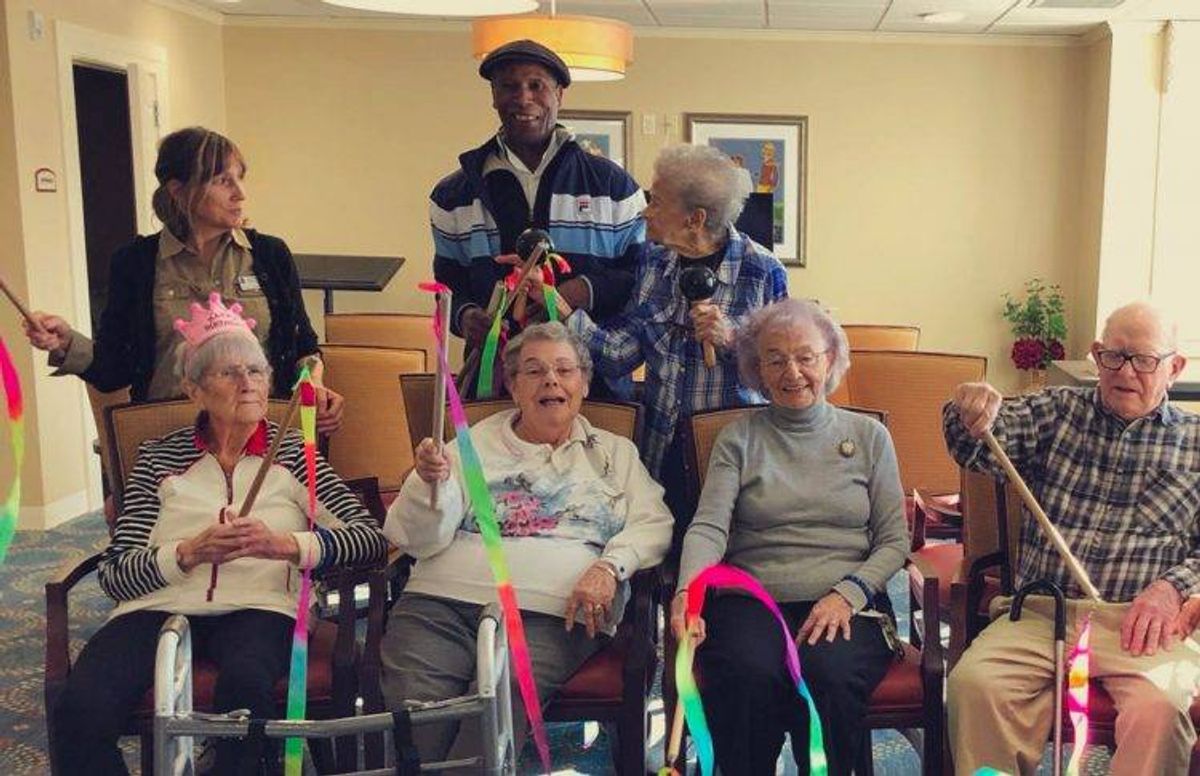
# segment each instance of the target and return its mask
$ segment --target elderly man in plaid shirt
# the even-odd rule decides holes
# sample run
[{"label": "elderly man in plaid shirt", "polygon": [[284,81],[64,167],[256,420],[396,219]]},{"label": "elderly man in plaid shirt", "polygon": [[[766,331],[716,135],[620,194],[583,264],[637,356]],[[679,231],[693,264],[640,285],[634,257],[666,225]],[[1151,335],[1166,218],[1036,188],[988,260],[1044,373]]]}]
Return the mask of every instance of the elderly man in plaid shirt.
[{"label": "elderly man in plaid shirt", "polygon": [[[1175,330],[1149,305],[1137,303],[1116,310],[1091,352],[1100,369],[1098,388],[1056,387],[1008,401],[987,383],[963,384],[944,409],[944,431],[949,451],[963,467],[1002,473],[979,437],[990,427],[1102,594],[1104,604],[1088,604],[1059,555],[1027,514],[1023,520],[1016,583],[1045,579],[1060,586],[1068,596],[1068,641],[1075,642],[1083,613],[1093,610],[1091,674],[1113,698],[1118,712],[1113,774],[1185,774],[1196,737],[1188,712],[1200,677],[1200,647],[1189,637],[1192,625],[1182,606],[1190,596],[1200,595],[1200,417],[1173,407],[1165,396],[1187,361],[1176,350]],[[949,729],[957,773],[970,775],[986,765],[1011,773],[1032,773],[1041,759],[1052,720],[1053,698],[1052,599],[1031,596],[1018,623],[999,616],[966,651],[949,678]],[[993,616],[1007,610],[1007,598],[993,604]]]}]

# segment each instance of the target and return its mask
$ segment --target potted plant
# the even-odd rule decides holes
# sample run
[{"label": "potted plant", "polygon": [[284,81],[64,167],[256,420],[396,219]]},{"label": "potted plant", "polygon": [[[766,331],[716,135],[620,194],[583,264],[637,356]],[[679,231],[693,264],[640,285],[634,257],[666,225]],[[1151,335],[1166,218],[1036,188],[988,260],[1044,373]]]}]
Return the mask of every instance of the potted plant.
[{"label": "potted plant", "polygon": [[1005,293],[1004,317],[1010,324],[1013,334],[1016,338],[1011,351],[1011,356],[1015,366],[1025,374],[1027,387],[1038,388],[1045,383],[1045,370],[1053,360],[1062,360],[1065,356],[1064,342],[1067,332],[1064,310],[1064,301],[1059,286],[1045,283],[1037,277],[1025,283],[1024,299],[1016,299]]}]

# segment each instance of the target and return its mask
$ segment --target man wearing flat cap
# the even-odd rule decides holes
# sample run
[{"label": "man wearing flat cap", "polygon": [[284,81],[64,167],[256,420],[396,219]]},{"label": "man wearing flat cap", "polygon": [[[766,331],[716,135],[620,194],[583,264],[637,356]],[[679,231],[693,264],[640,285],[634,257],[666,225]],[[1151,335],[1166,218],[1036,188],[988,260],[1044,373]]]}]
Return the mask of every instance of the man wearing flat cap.
[{"label": "man wearing flat cap", "polygon": [[558,291],[573,309],[586,309],[600,320],[622,309],[632,288],[633,268],[625,265],[627,249],[645,239],[641,214],[646,198],[632,177],[609,159],[587,153],[556,120],[565,88],[571,84],[570,72],[561,58],[547,47],[528,39],[502,45],[483,59],[478,73],[491,84],[492,102],[502,126],[484,145],[459,155],[460,168],[439,182],[431,194],[430,217],[435,246],[435,277],[453,290],[452,331],[466,339],[470,349],[486,337],[489,319],[485,311],[495,284],[513,270],[515,242],[522,231],[533,226],[548,231],[557,251],[567,259],[572,269],[558,276]]}]

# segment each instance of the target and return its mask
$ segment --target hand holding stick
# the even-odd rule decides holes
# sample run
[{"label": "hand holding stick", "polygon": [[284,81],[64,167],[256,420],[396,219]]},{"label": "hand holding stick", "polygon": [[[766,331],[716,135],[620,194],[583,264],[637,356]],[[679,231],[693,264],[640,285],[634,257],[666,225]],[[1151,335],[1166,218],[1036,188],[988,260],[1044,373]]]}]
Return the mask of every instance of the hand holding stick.
[{"label": "hand holding stick", "polygon": [[1037,521],[1040,527],[1062,558],[1072,576],[1088,597],[1097,601],[1102,601],[1100,594],[1080,562],[1073,554],[1063,537],[1047,516],[1005,452],[989,429],[985,431],[983,437],[993,456],[1004,470],[1010,482],[1014,484],[1027,508]]},{"label": "hand holding stick", "polygon": [[[680,272],[678,282],[681,293],[688,302],[693,306],[712,297],[716,290],[718,281],[714,272],[708,267],[702,264],[695,264],[684,269]],[[711,342],[705,340],[702,344],[704,361],[707,368],[712,368],[716,366],[715,350]]]},{"label": "hand holding stick", "polygon": [[41,332],[43,328],[40,322],[34,318],[27,306],[22,302],[10,288],[1,276],[0,279],[0,290],[10,301],[30,327]]},{"label": "hand holding stick", "polygon": [[[435,364],[435,400],[433,410],[432,436],[439,450],[443,447],[446,403],[446,382],[450,377],[443,368],[443,364],[448,363],[448,337],[444,334],[449,331],[449,321],[451,306],[451,291],[446,290],[437,292],[436,298],[435,316],[437,316],[439,329],[443,334],[436,344],[439,354]],[[434,481],[431,485],[431,507],[438,508],[438,483]]]}]

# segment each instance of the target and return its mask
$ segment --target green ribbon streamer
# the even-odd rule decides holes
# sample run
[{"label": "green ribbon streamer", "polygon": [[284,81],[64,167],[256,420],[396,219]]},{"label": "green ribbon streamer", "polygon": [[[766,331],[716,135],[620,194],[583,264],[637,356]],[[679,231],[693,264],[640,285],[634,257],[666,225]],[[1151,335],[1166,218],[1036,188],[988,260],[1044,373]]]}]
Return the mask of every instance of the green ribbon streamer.
[{"label": "green ribbon streamer", "polygon": [[497,355],[498,345],[502,324],[502,317],[498,312],[505,309],[507,300],[507,288],[503,288],[497,308],[497,313],[487,336],[481,356],[480,365],[476,389],[476,397],[482,399],[490,398],[493,394],[493,375],[494,365]]}]

